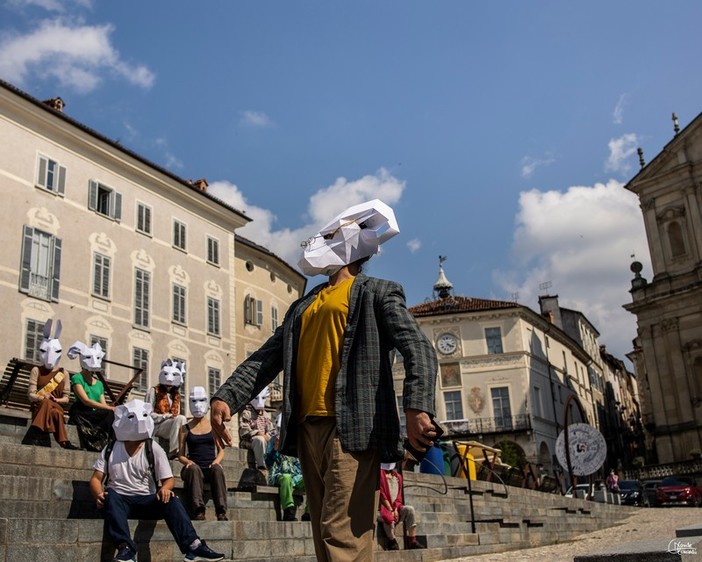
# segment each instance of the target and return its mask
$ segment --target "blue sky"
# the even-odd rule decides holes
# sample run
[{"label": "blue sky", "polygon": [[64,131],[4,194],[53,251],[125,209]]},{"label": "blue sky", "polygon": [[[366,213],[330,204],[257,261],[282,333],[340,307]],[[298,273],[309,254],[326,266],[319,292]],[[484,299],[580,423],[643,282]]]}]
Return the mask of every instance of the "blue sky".
[{"label": "blue sky", "polygon": [[631,349],[636,320],[620,307],[629,300],[631,254],[644,263],[644,277],[652,276],[638,200],[621,187],[638,171],[638,145],[651,160],[672,137],[671,112],[676,111],[684,127],[702,110],[702,75],[700,71],[702,5],[699,1],[481,2],[356,1],[352,2],[181,1],[5,0],[0,6],[0,77],[40,99],[62,96],[67,114],[186,179],[207,178],[213,192],[255,218],[241,233],[295,263],[300,241],[346,206],[379,196],[395,209],[401,231],[369,265],[368,273],[402,282],[410,306],[431,297],[440,254],[448,257],[444,268],[458,295],[513,300],[537,310],[541,283],[552,283],[547,292],[559,294],[561,305],[583,311],[602,334],[600,341],[620,357]]}]

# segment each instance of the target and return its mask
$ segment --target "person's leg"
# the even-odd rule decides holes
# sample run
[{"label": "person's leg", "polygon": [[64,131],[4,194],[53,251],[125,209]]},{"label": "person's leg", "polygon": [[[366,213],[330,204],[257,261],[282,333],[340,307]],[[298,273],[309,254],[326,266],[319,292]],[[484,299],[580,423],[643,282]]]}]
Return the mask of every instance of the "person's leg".
[{"label": "person's leg", "polygon": [[292,479],[289,474],[281,474],[277,476],[276,484],[279,489],[279,493],[281,509],[286,509],[294,506]]},{"label": "person's leg", "polygon": [[103,513],[106,533],[117,549],[122,544],[126,544],[136,552],[136,545],[131,537],[128,523],[128,519],[131,511],[132,502],[130,497],[121,495],[110,489],[107,494]]},{"label": "person's leg", "polygon": [[184,506],[177,496],[172,496],[170,500],[165,504],[155,499],[155,506],[160,512],[161,516],[165,521],[181,552],[186,553],[191,549],[191,545],[199,538],[188,516]]},{"label": "person's leg", "polygon": [[252,440],[251,447],[255,458],[256,468],[264,470],[266,469],[265,460],[265,454],[267,443],[264,437],[260,436],[255,436]]},{"label": "person's leg", "polygon": [[416,542],[416,517],[414,508],[411,506],[405,505],[400,508],[399,513],[399,522],[403,522],[409,538],[411,543]]},{"label": "person's leg", "polygon": [[212,497],[218,519],[222,521],[222,517],[226,517],[227,511],[227,490],[224,470],[221,465],[215,464],[210,468],[203,471],[206,481],[210,483]]},{"label": "person's leg", "polygon": [[354,561],[373,561],[374,543],[373,539],[378,501],[380,455],[375,451],[352,453],[343,450],[337,432],[335,418],[321,418],[306,421],[298,427],[298,451],[307,493],[317,557],[319,561],[339,562]]},{"label": "person's leg", "polygon": [[188,500],[188,505],[191,515],[195,516],[201,511],[204,515],[205,505],[203,497],[203,489],[204,475],[202,470],[197,464],[193,463],[188,467],[184,467],[181,472],[181,478],[183,479]]},{"label": "person's leg", "polygon": [[169,441],[169,447],[167,452],[169,459],[175,458],[177,456],[179,448],[179,434],[181,429],[187,422],[186,416],[178,415],[166,420],[168,433],[167,437]]}]

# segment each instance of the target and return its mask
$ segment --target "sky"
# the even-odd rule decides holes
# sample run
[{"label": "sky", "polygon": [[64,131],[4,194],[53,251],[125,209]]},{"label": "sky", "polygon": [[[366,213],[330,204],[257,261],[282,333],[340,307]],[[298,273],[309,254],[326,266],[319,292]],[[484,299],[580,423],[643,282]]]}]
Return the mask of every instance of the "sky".
[{"label": "sky", "polygon": [[[192,1],[4,0],[0,6],[0,77],[39,99],[62,97],[66,114],[185,179],[207,178],[210,192],[254,219],[237,233],[265,246],[294,265],[300,255],[299,243],[348,206],[378,197],[395,209],[400,231],[367,266],[367,274],[402,282],[410,306],[431,298],[441,256],[447,256],[443,267],[458,296],[516,301],[537,311],[539,294],[558,294],[561,306],[582,311],[601,334],[599,342],[622,360],[636,334],[636,318],[621,307],[630,301],[631,261],[641,261],[645,278],[653,277],[638,198],[623,187],[639,170],[638,146],[648,162],[673,138],[673,111],[683,128],[702,111],[701,35],[702,4],[697,0],[664,3],[645,0],[570,2],[363,0],[346,1]],[[310,278],[309,287],[324,279]]]}]

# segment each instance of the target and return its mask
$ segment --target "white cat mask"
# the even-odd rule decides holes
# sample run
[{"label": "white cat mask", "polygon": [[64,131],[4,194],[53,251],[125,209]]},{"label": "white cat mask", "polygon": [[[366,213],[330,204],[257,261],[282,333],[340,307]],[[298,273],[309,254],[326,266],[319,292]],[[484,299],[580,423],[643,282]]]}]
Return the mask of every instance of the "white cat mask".
[{"label": "white cat mask", "polygon": [[161,369],[159,373],[159,384],[169,386],[173,386],[180,387],[183,383],[185,372],[185,364],[181,361],[174,361],[169,358],[165,360],[161,363]]}]

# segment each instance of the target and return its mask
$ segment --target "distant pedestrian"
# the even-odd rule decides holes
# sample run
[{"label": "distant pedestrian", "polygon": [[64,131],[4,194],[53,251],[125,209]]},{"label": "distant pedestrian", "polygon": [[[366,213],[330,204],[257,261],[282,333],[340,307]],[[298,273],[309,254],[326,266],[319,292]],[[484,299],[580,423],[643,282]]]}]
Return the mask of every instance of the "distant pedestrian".
[{"label": "distant pedestrian", "polygon": [[606,485],[608,490],[613,493],[619,493],[620,489],[619,488],[619,477],[617,473],[612,468],[606,480]]}]

